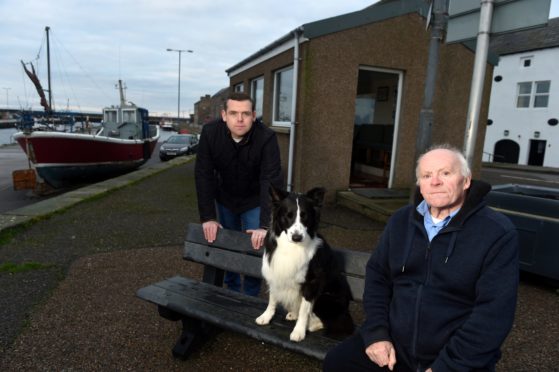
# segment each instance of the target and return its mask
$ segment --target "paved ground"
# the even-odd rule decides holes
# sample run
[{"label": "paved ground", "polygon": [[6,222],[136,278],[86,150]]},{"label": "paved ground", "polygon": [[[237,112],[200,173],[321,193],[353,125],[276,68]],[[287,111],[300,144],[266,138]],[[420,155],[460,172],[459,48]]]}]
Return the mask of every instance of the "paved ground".
[{"label": "paved ground", "polygon": [[[197,220],[192,163],[182,163],[118,189],[68,207],[61,203],[63,209],[47,218],[15,229],[5,229],[0,234],[0,262],[20,264],[33,261],[41,266],[22,273],[0,272],[0,371],[71,370],[146,370],[168,371],[181,370],[205,371],[210,370],[320,370],[320,362],[228,332],[222,333],[187,361],[174,360],[169,351],[180,332],[180,324],[168,321],[158,316],[155,306],[138,299],[134,295],[137,289],[153,282],[178,274],[193,277],[200,277],[200,266],[181,260],[181,247],[186,224]],[[554,288],[529,278],[523,278],[519,294],[518,314],[513,331],[507,340],[499,371],[555,371],[559,362],[559,297]],[[341,207],[327,206],[323,213],[322,233],[333,246],[372,251],[382,229],[382,225]]]}]

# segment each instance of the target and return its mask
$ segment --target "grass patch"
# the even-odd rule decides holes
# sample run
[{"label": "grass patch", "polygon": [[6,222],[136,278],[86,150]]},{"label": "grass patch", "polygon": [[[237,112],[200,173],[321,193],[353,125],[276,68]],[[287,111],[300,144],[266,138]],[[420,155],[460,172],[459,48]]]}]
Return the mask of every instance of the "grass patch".
[{"label": "grass patch", "polygon": [[16,226],[4,229],[0,232],[0,246],[8,243],[13,240],[14,236],[15,237],[27,229],[27,227],[31,225],[29,222],[28,223],[24,223]]},{"label": "grass patch", "polygon": [[12,273],[10,274],[25,272],[35,270],[46,269],[51,267],[54,265],[48,264],[44,264],[36,262],[28,262],[20,264],[16,264],[11,262],[7,262],[0,265],[0,273],[3,272]]}]

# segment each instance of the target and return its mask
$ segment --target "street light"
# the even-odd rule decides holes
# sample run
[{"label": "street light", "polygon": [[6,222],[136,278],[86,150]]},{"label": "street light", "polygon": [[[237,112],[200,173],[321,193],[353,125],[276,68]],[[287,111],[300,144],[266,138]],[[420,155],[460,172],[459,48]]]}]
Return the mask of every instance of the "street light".
[{"label": "street light", "polygon": [[2,88],[6,90],[6,108],[9,108],[9,90],[12,88],[8,87],[4,87]]},{"label": "street light", "polygon": [[178,81],[178,101],[177,118],[177,122],[179,121],[180,117],[180,95],[181,91],[180,87],[181,81],[180,77],[181,75],[181,54],[184,52],[189,53],[193,53],[193,51],[191,50],[187,50],[175,49],[167,48],[166,50],[169,52],[178,52],[179,54]]}]

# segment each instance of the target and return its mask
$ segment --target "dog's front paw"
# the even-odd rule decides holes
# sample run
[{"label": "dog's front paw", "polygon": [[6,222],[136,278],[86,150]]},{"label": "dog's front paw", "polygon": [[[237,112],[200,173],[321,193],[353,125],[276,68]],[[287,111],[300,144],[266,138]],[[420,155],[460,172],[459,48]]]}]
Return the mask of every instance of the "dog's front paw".
[{"label": "dog's front paw", "polygon": [[288,312],[285,319],[291,321],[293,321],[298,319],[298,314],[294,312]]},{"label": "dog's front paw", "polygon": [[299,342],[303,340],[305,337],[305,331],[304,329],[300,329],[296,327],[292,332],[290,335],[290,340],[295,342]]},{"label": "dog's front paw", "polygon": [[310,332],[314,332],[320,330],[324,328],[324,325],[321,320],[317,316],[313,314],[310,319],[308,327],[308,329]]},{"label": "dog's front paw", "polygon": [[264,312],[264,313],[257,318],[256,318],[255,322],[260,325],[265,325],[269,324],[270,321],[273,315],[274,314],[269,314],[268,312]]}]

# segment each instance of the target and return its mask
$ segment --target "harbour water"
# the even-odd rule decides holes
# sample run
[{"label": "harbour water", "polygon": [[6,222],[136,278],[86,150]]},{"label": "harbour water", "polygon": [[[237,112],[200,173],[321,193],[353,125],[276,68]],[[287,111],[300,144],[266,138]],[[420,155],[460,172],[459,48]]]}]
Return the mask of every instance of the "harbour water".
[{"label": "harbour water", "polygon": [[0,146],[15,143],[12,137],[13,134],[17,132],[17,128],[10,128],[6,129],[0,129]]}]

